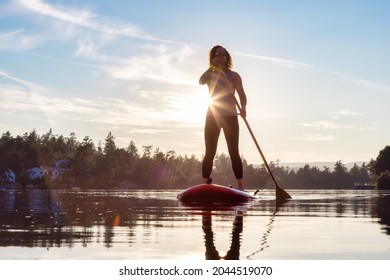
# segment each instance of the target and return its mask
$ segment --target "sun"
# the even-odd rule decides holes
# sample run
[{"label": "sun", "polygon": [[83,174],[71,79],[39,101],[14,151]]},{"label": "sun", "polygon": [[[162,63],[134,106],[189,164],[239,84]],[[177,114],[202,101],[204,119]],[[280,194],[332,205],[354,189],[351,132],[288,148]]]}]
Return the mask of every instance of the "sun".
[{"label": "sun", "polygon": [[193,124],[199,124],[204,122],[205,117],[208,107],[211,103],[211,99],[207,92],[195,92],[190,94],[189,94],[185,100],[182,100],[180,107],[180,117],[182,121]]}]

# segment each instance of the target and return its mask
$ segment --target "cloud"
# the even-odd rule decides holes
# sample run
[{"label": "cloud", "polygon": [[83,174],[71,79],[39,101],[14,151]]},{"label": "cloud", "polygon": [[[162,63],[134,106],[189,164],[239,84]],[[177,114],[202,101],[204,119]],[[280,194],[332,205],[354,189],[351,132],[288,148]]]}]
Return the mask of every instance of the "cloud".
[{"label": "cloud", "polygon": [[262,60],[274,64],[298,70],[305,71],[312,71],[314,70],[323,72],[334,77],[338,80],[355,86],[362,87],[381,92],[390,93],[390,85],[371,81],[367,79],[356,77],[352,75],[335,70],[329,69],[324,68],[312,65],[302,62],[276,57],[271,57],[259,55],[242,53],[243,52],[235,52],[235,54]]},{"label": "cloud", "polygon": [[94,17],[91,13],[81,10],[72,10],[68,8],[67,10],[62,10],[46,3],[40,0],[15,0],[15,3],[22,7],[37,13],[55,18],[65,21],[73,23],[82,25],[86,23]]},{"label": "cloud", "polygon": [[300,126],[308,128],[327,129],[331,130],[342,129],[351,129],[356,127],[353,125],[347,125],[339,124],[334,122],[324,121],[314,121],[316,122],[304,123],[300,123]]},{"label": "cloud", "polygon": [[[187,115],[187,123],[183,125],[183,119],[178,120],[177,116],[183,116],[181,109],[168,98],[183,93],[187,94],[197,90],[198,85],[193,75],[193,66],[190,58],[194,53],[193,49],[185,44],[166,44],[166,42],[149,42],[145,44],[129,42],[130,32],[126,33],[128,37],[112,37],[80,29],[71,36],[79,35],[78,40],[72,40],[76,45],[75,55],[92,61],[92,63],[83,63],[80,59],[73,61],[66,57],[57,58],[39,54],[29,53],[25,54],[62,63],[71,64],[94,69],[106,74],[111,80],[137,81],[137,87],[131,90],[128,100],[123,100],[116,98],[97,98],[92,100],[67,97],[65,93],[10,75],[6,72],[0,72],[1,77],[9,82],[0,84],[0,109],[9,112],[25,112],[41,113],[46,117],[46,121],[54,128],[63,123],[81,122],[93,124],[97,129],[104,127],[122,127],[132,125],[137,133],[150,134],[160,133],[168,130],[165,124],[170,123],[169,130],[185,125],[192,125]],[[67,9],[58,9],[39,1],[19,1],[19,3],[40,14],[83,26],[88,26],[84,23],[91,20],[95,17],[90,13]],[[9,42],[8,47],[12,48],[11,44],[22,40],[26,32],[23,28],[12,32],[1,34],[4,42]],[[164,92],[160,90],[154,90],[159,94],[153,94],[154,85],[149,81],[168,83],[172,86]],[[143,96],[152,96],[153,109],[145,103],[139,99]],[[96,24],[94,30],[107,31],[107,28],[97,28],[97,24],[109,24],[108,21],[94,19]],[[34,44],[26,45],[25,49],[39,45],[43,40]],[[40,39],[49,40],[50,36],[41,36]],[[112,51],[112,47],[119,49],[121,45],[119,52]],[[45,34],[55,34],[48,30]],[[145,88],[139,86],[140,81]],[[141,81],[148,81],[147,85]]]},{"label": "cloud", "polygon": [[341,110],[339,111],[331,112],[327,113],[332,116],[359,116],[363,115],[362,113],[350,111],[351,110]]},{"label": "cloud", "polygon": [[292,60],[274,57],[263,56],[259,55],[247,54],[239,52],[235,52],[235,54],[242,56],[250,57],[262,60],[278,65],[282,66],[299,70],[307,71],[313,68],[312,67],[312,66],[308,64]]},{"label": "cloud", "polygon": [[40,45],[45,42],[49,39],[46,35],[42,34],[34,35],[25,34],[25,30],[23,28],[8,32],[0,33],[0,50],[23,51],[33,48]]},{"label": "cloud", "polygon": [[178,48],[168,48],[165,46],[155,46],[152,50],[151,48],[146,52],[142,52],[138,54],[127,58],[123,58],[120,62],[102,66],[102,71],[106,72],[111,77],[115,79],[128,80],[151,80],[178,85],[185,85],[196,86],[197,82],[190,70],[192,69],[187,61],[190,61],[189,57],[193,54],[192,49],[186,46]]},{"label": "cloud", "polygon": [[58,97],[56,92],[51,88],[39,85],[10,75],[4,72],[0,72],[0,76],[11,82],[8,83],[0,83],[0,111],[7,112],[11,112],[14,114],[22,113],[24,116],[27,112],[42,113],[46,118],[41,121],[46,121],[53,127],[59,126],[58,123],[65,119],[71,121],[86,119],[95,114],[100,114],[101,111],[95,106],[87,106],[76,99],[70,99]]},{"label": "cloud", "polygon": [[7,80],[12,81],[16,84],[23,87],[23,89],[33,94],[38,92],[42,93],[46,93],[52,91],[52,90],[46,87],[41,86],[36,84],[19,78],[11,75],[6,72],[0,70],[0,77],[2,77],[6,79]]},{"label": "cloud", "polygon": [[352,75],[338,71],[326,69],[321,69],[330,73],[335,76],[339,80],[358,87],[362,87],[381,92],[390,93],[390,85],[371,81],[367,79],[356,77]]},{"label": "cloud", "polygon": [[[137,26],[131,23],[121,21],[117,19],[99,15],[87,10],[79,8],[73,8],[50,4],[40,0],[14,0],[18,7],[36,14],[54,19],[61,23],[66,23],[80,28],[65,33],[65,39],[72,37],[71,43],[76,42],[75,56],[80,60],[82,58],[92,61],[94,65],[78,64],[84,66],[95,67],[112,79],[133,81],[137,80],[161,82],[176,85],[186,85],[195,86],[197,79],[193,77],[193,62],[190,58],[194,53],[193,49],[187,44],[166,39],[157,38],[145,32]],[[49,29],[70,29],[55,25],[49,25]],[[23,30],[18,30],[13,37],[19,36],[19,41],[24,39],[20,37]],[[61,36],[52,31],[47,31],[54,36]],[[131,40],[135,38],[140,40]]]},{"label": "cloud", "polygon": [[40,0],[14,0],[19,6],[36,13],[69,23],[92,30],[112,35],[124,36],[142,39],[174,43],[180,43],[182,42],[157,38],[145,32],[137,26],[128,22],[123,22],[114,18],[97,15],[89,11],[78,8],[60,7],[48,4]]},{"label": "cloud", "polygon": [[333,141],[337,138],[335,136],[329,135],[312,134],[308,134],[303,137],[297,139],[309,142],[328,142]]},{"label": "cloud", "polygon": [[312,128],[329,129],[338,129],[342,126],[340,125],[332,122],[326,121],[315,121],[317,122],[305,123],[301,123],[300,126],[305,127]]},{"label": "cloud", "polygon": [[[0,111],[18,113],[35,112],[39,112],[44,114],[48,123],[54,128],[58,127],[60,123],[66,122],[70,124],[76,122],[83,122],[92,124],[96,127],[133,127],[138,132],[153,134],[192,124],[188,121],[185,125],[182,118],[178,120],[177,116],[184,113],[176,106],[172,106],[172,94],[160,94],[154,98],[153,107],[143,105],[139,103],[117,98],[97,98],[91,99],[62,97],[53,89],[30,82],[11,75],[3,71],[0,71]],[[179,100],[183,96],[178,96]]]}]

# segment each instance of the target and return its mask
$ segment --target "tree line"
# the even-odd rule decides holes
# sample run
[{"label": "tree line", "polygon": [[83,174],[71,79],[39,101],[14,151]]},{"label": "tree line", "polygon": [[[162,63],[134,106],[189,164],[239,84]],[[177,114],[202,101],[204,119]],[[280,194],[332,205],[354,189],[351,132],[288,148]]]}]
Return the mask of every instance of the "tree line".
[{"label": "tree line", "polygon": [[[139,149],[133,139],[126,148],[121,148],[116,145],[114,136],[110,131],[102,144],[100,141],[96,146],[91,138],[87,136],[80,142],[73,132],[67,137],[60,135],[54,135],[51,129],[46,134],[38,135],[35,130],[15,137],[8,131],[2,134],[0,141],[0,170],[1,174],[10,169],[15,173],[18,183],[23,185],[36,184],[68,187],[75,186],[82,188],[182,188],[197,184],[201,181],[201,160],[194,155],[178,155],[172,150],[164,152],[152,146],[143,146]],[[341,161],[337,161],[332,169],[325,167],[321,168],[307,165],[297,170],[286,167],[272,161],[269,165],[276,179],[283,188],[323,189],[336,188],[354,188],[355,184],[370,185],[374,182],[381,188],[386,188],[390,179],[390,147],[386,147],[380,154],[376,160],[371,160],[368,164],[354,165],[349,171]],[[243,157],[243,163],[245,180],[247,188],[272,188],[273,184],[264,165],[257,165],[249,164]],[[212,177],[215,183],[227,185],[235,182],[228,154],[221,153],[216,155]],[[58,160],[66,160],[68,164],[65,172],[53,182],[47,178],[33,179],[29,178],[26,171],[34,167],[45,166],[52,166]]]}]

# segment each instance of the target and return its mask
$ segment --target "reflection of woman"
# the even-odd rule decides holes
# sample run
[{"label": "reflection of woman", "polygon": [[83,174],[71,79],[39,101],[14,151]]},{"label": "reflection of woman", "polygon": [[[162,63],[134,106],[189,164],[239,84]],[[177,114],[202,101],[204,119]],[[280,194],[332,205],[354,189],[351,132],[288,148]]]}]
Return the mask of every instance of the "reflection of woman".
[{"label": "reflection of woman", "polygon": [[242,213],[237,214],[233,223],[232,235],[231,240],[231,245],[229,250],[224,257],[221,257],[214,244],[214,234],[212,228],[212,216],[210,212],[209,214],[203,215],[202,220],[202,226],[205,236],[205,243],[206,251],[205,255],[207,260],[222,260],[220,259],[229,260],[239,260],[240,251],[239,253],[240,245],[240,241],[241,235],[243,228],[243,217]]},{"label": "reflection of woman", "polygon": [[243,87],[241,78],[239,74],[231,70],[232,64],[232,60],[230,55],[227,50],[218,45],[210,49],[209,58],[210,67],[202,75],[199,80],[200,85],[207,84],[212,99],[212,103],[209,107],[206,118],[205,129],[205,142],[206,148],[205,155],[202,166],[203,183],[208,183],[212,171],[213,161],[216,153],[221,127],[224,131],[233,170],[238,183],[238,189],[244,190],[243,177],[243,168],[238,146],[239,142],[239,128],[236,105],[234,94],[237,91],[240,101],[242,117],[246,118],[246,107],[247,99]]}]

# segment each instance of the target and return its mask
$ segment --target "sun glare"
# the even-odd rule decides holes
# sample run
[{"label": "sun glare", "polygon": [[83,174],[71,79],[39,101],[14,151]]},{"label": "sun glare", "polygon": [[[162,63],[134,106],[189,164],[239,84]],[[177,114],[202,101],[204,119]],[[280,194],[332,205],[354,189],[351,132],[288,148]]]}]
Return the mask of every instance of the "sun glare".
[{"label": "sun glare", "polygon": [[187,99],[182,101],[179,108],[180,112],[180,117],[182,121],[189,123],[203,123],[208,107],[211,103],[211,100],[208,94],[204,92],[196,92],[189,95]]}]

